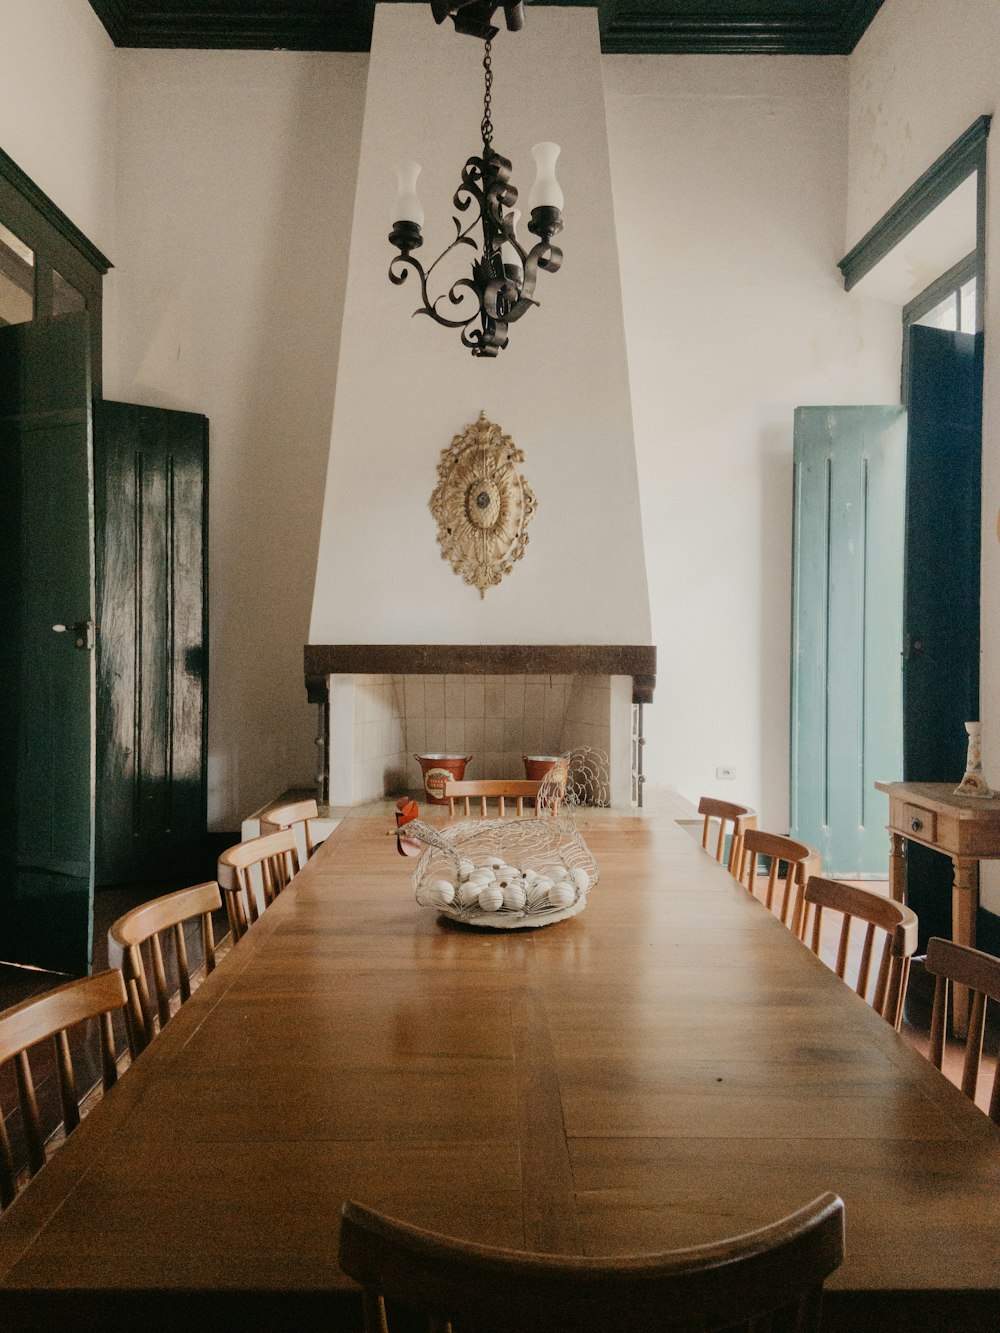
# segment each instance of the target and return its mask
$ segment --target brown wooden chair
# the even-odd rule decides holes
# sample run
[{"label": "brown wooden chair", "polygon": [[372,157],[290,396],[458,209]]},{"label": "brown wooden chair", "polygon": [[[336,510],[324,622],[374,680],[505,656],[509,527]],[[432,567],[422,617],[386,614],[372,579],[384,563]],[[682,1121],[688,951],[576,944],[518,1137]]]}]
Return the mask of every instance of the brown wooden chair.
[{"label": "brown wooden chair", "polygon": [[507,803],[512,802],[517,816],[523,816],[525,799],[533,800],[535,804],[534,812],[536,816],[556,813],[561,803],[558,797],[549,802],[539,803],[537,796],[542,783],[538,781],[520,780],[452,780],[446,784],[443,795],[448,800],[450,815],[455,816],[457,802],[464,802],[464,813],[467,817],[473,813],[472,802],[477,801],[479,805],[479,814],[485,818],[490,814],[488,801],[496,800],[499,817],[507,815]]},{"label": "brown wooden chair", "polygon": [[251,872],[254,867],[259,867],[263,906],[268,907],[301,868],[294,829],[287,829],[246,841],[224,851],[218,860],[218,883],[224,896],[233,940],[237,942],[259,917],[261,911]]},{"label": "brown wooden chair", "polygon": [[[755,828],[745,830],[742,840],[737,878],[750,893],[757,895],[759,858],[766,857],[769,861],[767,880],[763,892],[763,900],[768,909],[776,912],[784,924],[799,934],[807,867],[816,855],[815,849],[783,835],[771,834]],[[776,904],[781,862],[786,866],[780,885],[780,903]]]},{"label": "brown wooden chair", "polygon": [[318,817],[318,808],[315,799],[310,799],[273,807],[260,816],[260,831],[262,835],[301,826],[304,839],[305,859],[311,858],[316,846],[312,838],[311,821]]},{"label": "brown wooden chair", "polygon": [[[698,804],[698,814],[703,816],[702,848],[710,852],[710,834],[712,822],[718,821],[718,834],[713,855],[719,863],[725,862],[730,873],[737,876],[743,835],[746,829],[757,827],[757,814],[751,808],[703,796]],[[725,858],[725,841],[728,832],[731,836],[729,854]]]},{"label": "brown wooden chair", "polygon": [[[28,1172],[34,1176],[46,1162],[46,1142],[27,1049],[53,1037],[64,1131],[67,1137],[80,1123],[80,1104],[67,1033],[69,1029],[88,1019],[99,1018],[103,1089],[107,1092],[117,1081],[118,1073],[112,1013],[126,1008],[127,995],[122,974],[116,968],[70,982],[5,1010],[0,1016],[0,1065],[14,1059],[19,1101],[28,1156]],[[0,1201],[5,1206],[13,1200],[18,1190],[18,1174],[7,1131],[0,1117]]]},{"label": "brown wooden chair", "polygon": [[885,932],[878,958],[872,1007],[898,1031],[901,1025],[911,960],[917,946],[918,924],[916,914],[906,906],[868,890],[811,875],[806,884],[799,934],[816,955],[820,953],[823,912],[828,909],[842,915],[835,970],[837,976],[845,980],[852,924],[856,919],[867,924],[861,953],[856,992],[867,999],[877,928]]},{"label": "brown wooden chair", "polygon": [[844,1258],[843,1202],[829,1192],[793,1214],[769,1226],[722,1241],[664,1253],[609,1258],[522,1253],[473,1244],[414,1227],[348,1201],[342,1209],[339,1260],[342,1270],[362,1285],[366,1333],[388,1333],[384,1300],[396,1301],[427,1316],[430,1333],[470,1327],[484,1333],[607,1333],[613,1329],[666,1330],[772,1328],[768,1317],[779,1311],[792,1313],[780,1326],[801,1333],[818,1329],[823,1282]]},{"label": "brown wooden chair", "polygon": [[[1000,1001],[1000,958],[938,937],[930,937],[924,968],[936,978],[931,1026],[930,1059],[938,1069],[942,1068],[949,1007],[949,990],[952,983],[968,987],[972,1001],[967,1032],[961,1089],[971,1099],[975,1099],[983,1043],[987,1000]],[[995,1123],[1000,1124],[1000,1060],[998,1060],[992,1090],[988,1114]]]},{"label": "brown wooden chair", "polygon": [[[128,912],[114,922],[109,931],[109,944],[121,950],[123,971],[129,996],[128,1013],[132,1046],[136,1052],[146,1048],[158,1029],[162,1030],[171,1017],[171,992],[168,984],[160,935],[170,930],[174,943],[174,957],[179,984],[179,1003],[185,1002],[191,996],[191,976],[183,927],[184,923],[197,918],[200,924],[205,973],[215,970],[216,952],[211,913],[221,908],[222,900],[218,882],[212,881],[159,897]],[[154,1013],[142,949],[148,941],[156,1003]]]}]

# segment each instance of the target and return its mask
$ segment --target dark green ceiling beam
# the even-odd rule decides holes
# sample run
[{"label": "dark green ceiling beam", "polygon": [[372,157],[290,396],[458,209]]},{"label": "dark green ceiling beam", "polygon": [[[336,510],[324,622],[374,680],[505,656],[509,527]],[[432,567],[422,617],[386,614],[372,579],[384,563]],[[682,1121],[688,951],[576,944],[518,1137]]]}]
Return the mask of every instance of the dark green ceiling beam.
[{"label": "dark green ceiling beam", "polygon": [[[602,50],[608,53],[847,54],[852,50],[880,8],[882,0],[733,0],[726,4],[703,0],[601,0],[598,4]],[[90,0],[117,47],[229,49],[262,49],[366,51],[370,46],[374,0],[266,0],[241,3],[218,0]]]}]

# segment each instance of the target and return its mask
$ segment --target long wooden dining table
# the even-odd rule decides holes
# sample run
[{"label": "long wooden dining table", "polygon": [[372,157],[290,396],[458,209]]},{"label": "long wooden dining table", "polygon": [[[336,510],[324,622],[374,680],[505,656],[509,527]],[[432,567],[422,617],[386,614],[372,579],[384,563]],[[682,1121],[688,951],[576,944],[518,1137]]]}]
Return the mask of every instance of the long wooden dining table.
[{"label": "long wooden dining table", "polygon": [[584,811],[577,822],[600,866],[600,879],[580,916],[529,932],[468,930],[414,903],[411,862],[397,857],[388,817],[348,817],[0,1220],[0,1328],[356,1328],[360,1302],[337,1264],[339,1206],[350,1197],[425,1227],[491,1244],[557,1253],[614,1254],[655,1251],[716,1239],[775,1220],[829,1188],[846,1200],[848,1257],[828,1284],[824,1326],[859,1333],[909,1327],[967,1331],[1000,1329],[1000,1131],[669,819]]}]

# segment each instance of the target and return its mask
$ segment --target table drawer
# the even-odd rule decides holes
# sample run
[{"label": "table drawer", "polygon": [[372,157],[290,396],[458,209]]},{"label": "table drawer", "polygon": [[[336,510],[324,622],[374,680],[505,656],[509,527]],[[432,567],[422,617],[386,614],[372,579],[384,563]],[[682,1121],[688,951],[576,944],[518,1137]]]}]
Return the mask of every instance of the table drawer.
[{"label": "table drawer", "polygon": [[903,804],[900,808],[901,820],[897,826],[900,830],[908,835],[912,835],[923,841],[933,842],[936,838],[936,812],[911,804]]}]

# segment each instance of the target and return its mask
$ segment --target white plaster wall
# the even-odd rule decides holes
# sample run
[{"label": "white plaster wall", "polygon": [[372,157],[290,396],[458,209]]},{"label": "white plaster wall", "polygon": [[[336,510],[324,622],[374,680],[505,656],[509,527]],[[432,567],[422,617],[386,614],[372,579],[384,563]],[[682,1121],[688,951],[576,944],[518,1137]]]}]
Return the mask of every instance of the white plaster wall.
[{"label": "white plaster wall", "polygon": [[[654,640],[659,649],[655,703],[645,710],[645,766],[650,785],[672,785],[693,801],[702,793],[748,802],[759,810],[763,827],[788,828],[789,666],[793,408],[799,405],[898,401],[899,353],[898,311],[845,293],[835,264],[844,252],[847,151],[847,65],[845,57],[604,57],[606,100]],[[719,765],[735,767],[736,781],[716,780]]]},{"label": "white plaster wall", "polygon": [[289,785],[309,785],[315,772],[315,714],[305,701],[302,668],[328,446],[367,60],[364,55],[267,52],[122,51],[119,60],[118,205],[121,330],[105,396],[204,413],[210,418],[210,825],[237,828],[240,817]]},{"label": "white plaster wall", "polygon": [[[1000,7],[995,0],[969,0],[941,5],[940,0],[887,0],[850,59],[850,156],[847,241],[856,242],[914,180],[980,115],[995,113],[1000,92]],[[994,785],[1000,785],[1000,547],[997,524],[1000,505],[1000,346],[1000,286],[995,279],[1000,263],[1000,150],[995,127],[988,148],[986,339],[984,385],[982,597],[981,610],[981,707],[984,771]],[[995,864],[984,864],[984,905],[1000,912],[1000,871]]]},{"label": "white plaster wall", "polygon": [[[494,360],[474,359],[453,332],[411,315],[419,300],[415,278],[397,289],[386,278],[393,251],[386,240],[395,192],[394,164],[410,156],[424,165],[419,185],[427,214],[421,258],[431,261],[454,236],[451,202],[466,158],[481,150],[482,46],[445,26],[435,27],[423,6],[383,4],[376,9],[326,501],[310,636],[313,643],[390,642],[649,642],[649,622],[608,158],[596,10],[533,6],[523,36],[498,36],[493,54],[495,147],[514,162],[514,181],[525,201],[535,175],[529,147],[543,138],[561,143],[560,176],[566,197],[565,262],[558,275],[541,274],[536,294],[542,305],[511,327],[509,347]],[[539,502],[525,557],[499,587],[480,597],[441,559],[428,506],[440,453],[483,409],[526,451],[523,471]],[[463,251],[452,278],[469,273],[472,249]]]},{"label": "white plaster wall", "polygon": [[[78,0],[0,0],[0,146],[112,262],[117,262],[115,214],[116,55],[113,44],[89,3]],[[113,336],[116,272],[105,279],[105,362],[110,360],[106,341]]]}]

